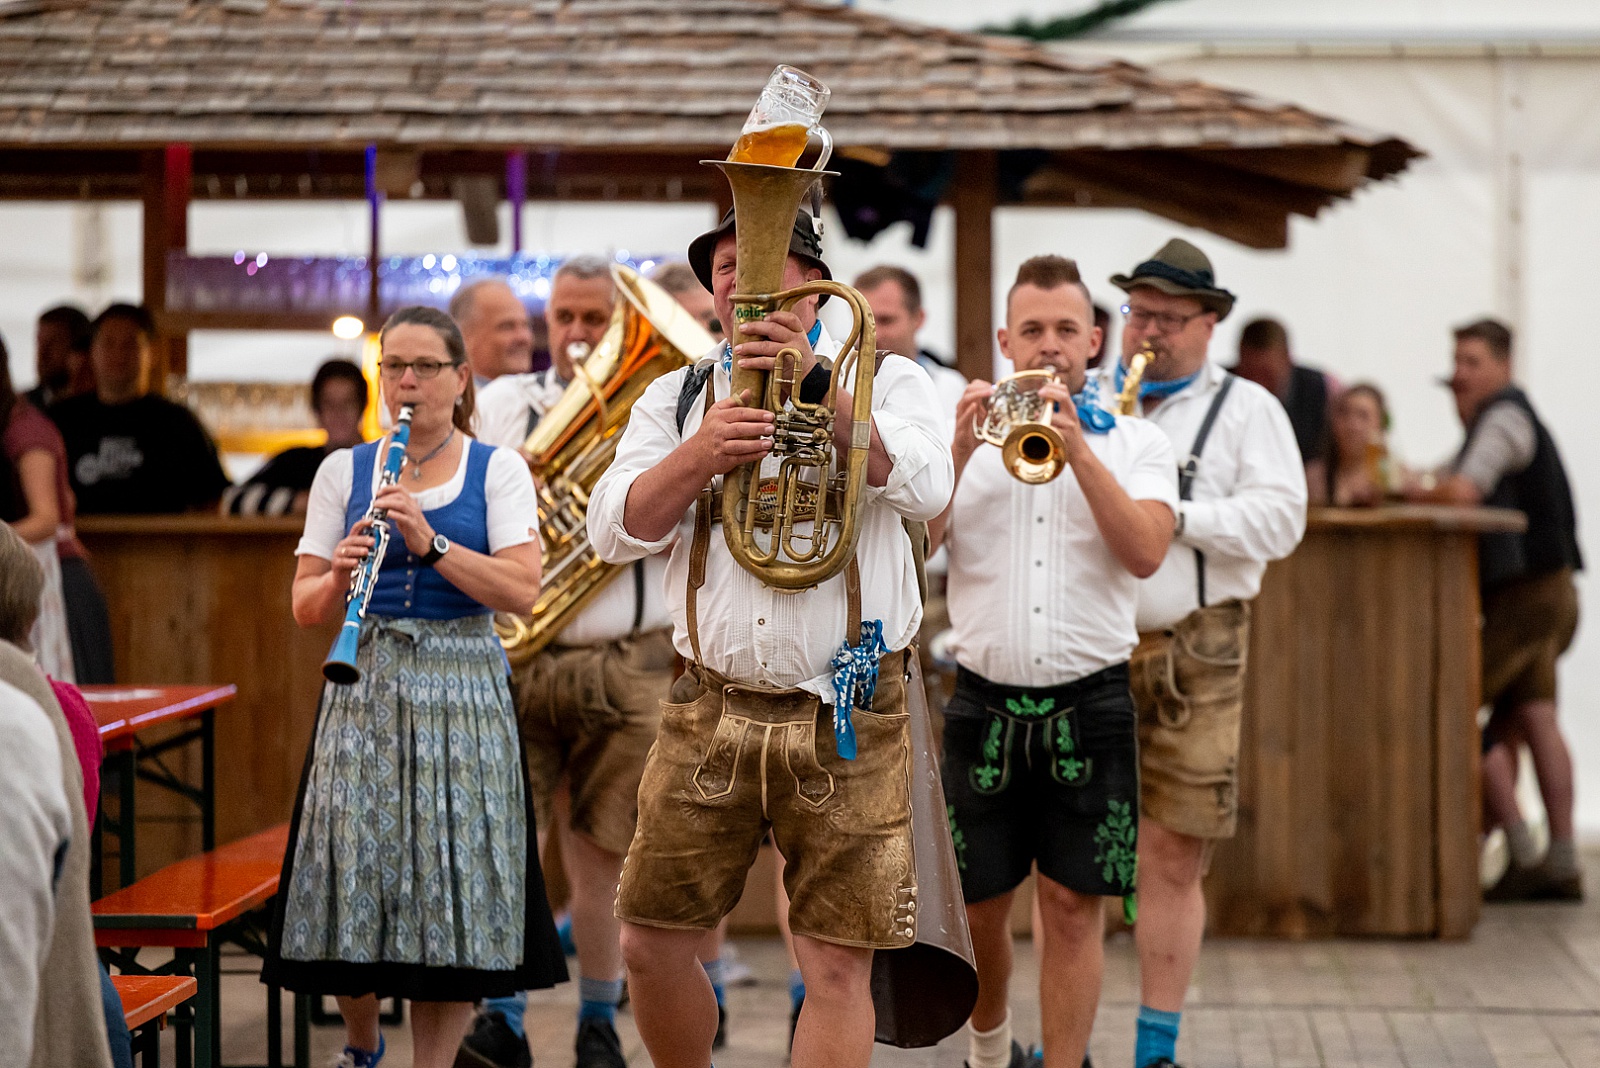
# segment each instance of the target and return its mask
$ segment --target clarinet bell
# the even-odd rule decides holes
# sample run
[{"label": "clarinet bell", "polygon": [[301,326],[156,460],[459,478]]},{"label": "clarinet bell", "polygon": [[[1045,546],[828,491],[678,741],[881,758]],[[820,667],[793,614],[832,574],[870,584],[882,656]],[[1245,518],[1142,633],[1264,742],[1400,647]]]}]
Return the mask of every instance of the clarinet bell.
[{"label": "clarinet bell", "polygon": [[355,664],[360,630],[360,619],[345,621],[322,669],[325,679],[339,685],[352,685],[360,680],[362,674]]}]

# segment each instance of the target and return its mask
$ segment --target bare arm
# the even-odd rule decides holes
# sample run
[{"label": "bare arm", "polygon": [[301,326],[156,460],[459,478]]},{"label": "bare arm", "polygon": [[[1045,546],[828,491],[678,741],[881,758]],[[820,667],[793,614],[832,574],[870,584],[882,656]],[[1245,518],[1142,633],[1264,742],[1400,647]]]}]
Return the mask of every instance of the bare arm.
[{"label": "bare arm", "polygon": [[1053,384],[1042,387],[1039,396],[1057,402],[1050,424],[1062,435],[1067,459],[1089,506],[1103,540],[1121,565],[1137,578],[1144,578],[1154,573],[1163,561],[1173,536],[1175,517],[1167,503],[1151,500],[1134,500],[1099,459],[1086,441],[1072,397],[1064,385]]},{"label": "bare arm", "polygon": [[26,542],[37,543],[53,537],[61,519],[57,495],[55,456],[43,448],[30,450],[22,455],[16,466],[28,511],[26,515],[12,524],[13,530]]},{"label": "bare arm", "polygon": [[[528,613],[539,596],[541,579],[541,551],[537,540],[504,548],[492,554],[481,553],[456,544],[434,565],[439,574],[469,597],[494,610],[523,614]],[[381,489],[373,501],[378,507],[386,509],[390,520],[412,554],[421,557],[430,551],[435,532],[410,493],[397,485]]]}]

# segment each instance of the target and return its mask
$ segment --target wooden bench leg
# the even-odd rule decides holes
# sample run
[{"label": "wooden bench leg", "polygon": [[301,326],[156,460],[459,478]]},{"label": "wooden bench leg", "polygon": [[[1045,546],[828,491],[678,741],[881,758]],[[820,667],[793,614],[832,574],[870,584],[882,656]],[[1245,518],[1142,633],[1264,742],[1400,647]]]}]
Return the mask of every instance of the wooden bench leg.
[{"label": "wooden bench leg", "polygon": [[281,988],[270,984],[267,988],[267,1068],[283,1068],[282,1058],[281,1011]]},{"label": "wooden bench leg", "polygon": [[200,948],[179,948],[174,952],[179,968],[195,977],[197,984],[194,1017],[194,1068],[220,1068],[220,962],[218,946],[213,944]]},{"label": "wooden bench leg", "polygon": [[307,995],[296,993],[294,1000],[294,1068],[311,1068],[310,1045],[310,1014],[311,998]]},{"label": "wooden bench leg", "polygon": [[160,1020],[152,1020],[136,1030],[132,1038],[132,1050],[142,1068],[160,1068],[160,1044],[159,1040]]}]

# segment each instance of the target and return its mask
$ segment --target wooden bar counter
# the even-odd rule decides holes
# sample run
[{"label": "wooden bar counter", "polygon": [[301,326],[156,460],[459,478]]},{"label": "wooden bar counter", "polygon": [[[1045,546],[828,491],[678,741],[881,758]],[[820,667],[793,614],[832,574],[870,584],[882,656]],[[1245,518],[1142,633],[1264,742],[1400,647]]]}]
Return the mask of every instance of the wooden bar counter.
[{"label": "wooden bar counter", "polygon": [[[305,631],[294,624],[289,605],[302,519],[248,519],[184,514],[180,516],[84,516],[76,524],[109,605],[119,683],[234,683],[238,698],[215,714],[216,840],[222,844],[288,819],[298,786],[322,683],[320,668],[338,629],[338,621]],[[137,804],[139,876],[201,850],[200,823],[193,809],[140,782]],[[200,771],[198,753],[172,753],[165,758],[176,773],[198,783]],[[163,736],[152,730],[147,743]]]},{"label": "wooden bar counter", "polygon": [[1479,612],[1477,534],[1490,530],[1523,529],[1523,515],[1500,510],[1396,506],[1373,509],[1312,509],[1304,542],[1291,557],[1270,566],[1253,609],[1240,762],[1240,811],[1237,837],[1218,846],[1206,885],[1210,931],[1217,935],[1299,937],[1350,935],[1468,937],[1479,914]]}]

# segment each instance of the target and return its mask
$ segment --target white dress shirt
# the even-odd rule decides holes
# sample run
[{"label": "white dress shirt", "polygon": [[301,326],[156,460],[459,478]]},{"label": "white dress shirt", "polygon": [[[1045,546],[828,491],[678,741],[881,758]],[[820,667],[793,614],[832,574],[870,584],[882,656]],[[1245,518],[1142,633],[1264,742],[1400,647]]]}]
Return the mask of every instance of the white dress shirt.
[{"label": "white dress shirt", "polygon": [[[530,415],[543,416],[560,398],[567,387],[551,367],[541,372],[500,376],[477,396],[475,417],[479,440],[520,450],[529,435]],[[623,639],[633,632],[635,616],[641,606],[637,603],[636,579],[629,573],[618,573],[562,629],[555,642],[569,646],[593,645]],[[663,629],[671,622],[661,590],[666,558],[655,555],[643,561],[643,601],[639,632]]]},{"label": "white dress shirt", "polygon": [[[941,363],[928,352],[920,351],[915,361],[929,375],[949,422],[946,440],[953,440],[954,424],[954,414],[969,382],[962,373]],[[942,544],[925,562],[925,573],[929,576],[946,576],[948,569],[948,553]]]},{"label": "white dress shirt", "polygon": [[[1169,628],[1200,606],[1196,549],[1205,555],[1206,602],[1211,605],[1230,599],[1250,600],[1257,595],[1267,562],[1288,556],[1298,544],[1305,530],[1307,494],[1301,457],[1285,409],[1269,391],[1240,377],[1223,402],[1202,453],[1189,501],[1179,504],[1180,528],[1159,570],[1141,584],[1137,624],[1141,632]],[[1204,417],[1227,372],[1209,359],[1191,384],[1144,412],[1146,420],[1166,433],[1179,467],[1186,463]],[[1101,396],[1115,399],[1115,360],[1107,360],[1101,369]]]},{"label": "white dress shirt", "polygon": [[[943,413],[928,377],[912,360],[887,355],[875,377],[872,407],[876,429],[893,464],[885,487],[863,487],[858,558],[860,565],[863,621],[882,620],[885,642],[891,651],[904,649],[915,637],[922,613],[914,562],[901,517],[925,522],[944,510],[953,485],[953,469]],[[754,685],[805,689],[833,703],[832,660],[847,638],[845,572],[811,589],[790,594],[765,586],[732,558],[719,527],[712,528],[705,583],[697,593],[699,645],[706,664],[723,675]],[[650,385],[636,405],[613,464],[595,488],[588,513],[589,535],[604,559],[617,562],[671,549],[665,584],[673,618],[675,647],[687,658],[693,655],[687,628],[685,598],[696,507],[691,506],[674,529],[655,542],[637,539],[624,528],[624,509],[633,482],[699,430],[705,408],[702,396],[691,410],[680,435],[675,410],[686,370],[669,373]],[[728,396],[731,381],[717,350],[709,383],[718,399]],[[825,333],[814,347],[824,357],[837,351],[838,346]],[[762,474],[775,473],[778,461],[768,457]]]},{"label": "white dress shirt", "polygon": [[[1135,620],[1140,581],[1112,555],[1070,466],[1049,484],[1027,485],[1007,473],[998,448],[981,444],[964,468],[956,489],[945,541],[950,555],[948,598],[953,629],[952,654],[961,665],[991,681],[1012,686],[1043,687],[1070,683],[1128,659],[1139,639]],[[1107,434],[1084,433],[1089,446],[1133,500],[1156,500],[1177,511],[1176,465],[1166,435],[1143,419],[1120,418]]]}]

